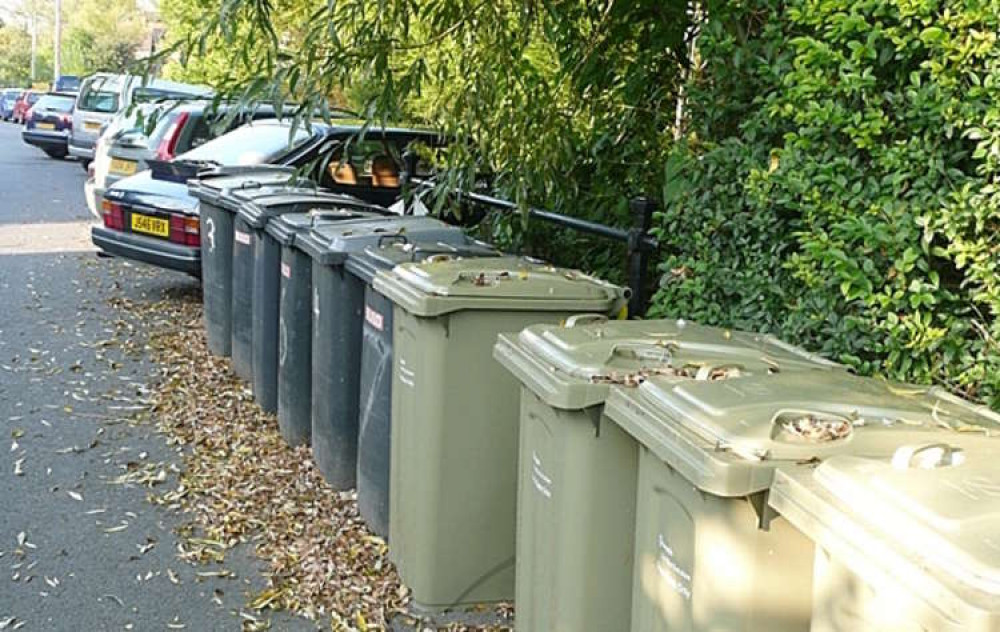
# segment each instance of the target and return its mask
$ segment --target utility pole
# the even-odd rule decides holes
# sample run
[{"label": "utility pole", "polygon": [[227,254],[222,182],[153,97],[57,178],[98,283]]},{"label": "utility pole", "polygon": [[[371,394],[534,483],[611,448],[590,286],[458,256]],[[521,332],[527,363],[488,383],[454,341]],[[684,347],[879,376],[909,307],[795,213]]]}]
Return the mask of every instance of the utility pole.
[{"label": "utility pole", "polygon": [[34,83],[36,78],[37,37],[37,15],[33,7],[31,17],[31,82]]},{"label": "utility pole", "polygon": [[53,80],[55,81],[59,79],[61,72],[61,30],[62,26],[61,13],[62,0],[55,0],[55,21],[54,32],[55,30]]}]

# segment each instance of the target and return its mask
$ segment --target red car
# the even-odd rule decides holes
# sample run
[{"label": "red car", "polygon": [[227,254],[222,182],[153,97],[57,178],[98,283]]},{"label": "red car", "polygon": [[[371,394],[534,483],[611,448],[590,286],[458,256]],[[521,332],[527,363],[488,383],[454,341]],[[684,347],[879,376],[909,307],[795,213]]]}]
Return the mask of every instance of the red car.
[{"label": "red car", "polygon": [[26,90],[15,103],[13,111],[13,120],[15,123],[22,124],[26,122],[28,112],[33,105],[40,99],[42,93],[32,90]]}]

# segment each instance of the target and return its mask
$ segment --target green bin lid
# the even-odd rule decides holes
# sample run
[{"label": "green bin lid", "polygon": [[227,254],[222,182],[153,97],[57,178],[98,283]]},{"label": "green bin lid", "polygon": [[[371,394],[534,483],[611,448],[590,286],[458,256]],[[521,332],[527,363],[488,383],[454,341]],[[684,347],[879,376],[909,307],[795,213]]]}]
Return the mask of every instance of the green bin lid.
[{"label": "green bin lid", "polygon": [[502,253],[492,246],[469,237],[453,242],[432,241],[394,242],[366,246],[363,250],[350,255],[345,266],[348,271],[370,284],[379,270],[390,270],[398,264],[424,261],[431,259],[439,261],[447,258],[494,257],[501,256]]},{"label": "green bin lid", "polygon": [[[780,468],[769,496],[770,505],[869,586],[885,585],[879,576],[892,578],[892,606],[898,611],[918,620],[920,629],[943,629],[940,613],[947,613],[948,629],[1000,630],[1000,465],[997,460],[997,440],[965,435],[902,445],[890,454],[876,458],[837,454],[817,466]],[[900,603],[901,593],[908,596]]]},{"label": "green bin lid", "polygon": [[406,243],[415,240],[462,241],[467,238],[461,229],[429,217],[401,216],[387,216],[379,218],[316,226],[307,233],[299,234],[295,240],[295,246],[306,252],[313,260],[325,265],[343,265],[349,253],[361,251],[367,246],[375,244]]},{"label": "green bin lid", "polygon": [[418,316],[434,316],[462,310],[555,311],[615,313],[624,306],[626,290],[575,270],[560,268],[528,258],[498,257],[499,258],[458,259],[401,264],[391,271],[383,271],[376,276],[373,287],[401,307]]},{"label": "green bin lid", "polygon": [[722,496],[743,496],[769,488],[775,468],[783,464],[822,460],[839,453],[881,456],[904,443],[977,432],[986,435],[1000,434],[1000,415],[960,399],[943,390],[860,377],[841,371],[791,371],[768,375],[753,374],[729,379],[684,380],[666,377],[652,377],[635,389],[616,389],[608,398],[605,410],[608,416],[701,489]]},{"label": "green bin lid", "polygon": [[251,228],[262,229],[271,218],[287,213],[298,212],[320,209],[337,209],[365,211],[372,215],[380,214],[387,215],[389,211],[379,206],[365,202],[351,196],[329,192],[290,187],[279,187],[273,190],[269,187],[264,187],[271,192],[250,196],[240,204],[238,214]]},{"label": "green bin lid", "polygon": [[550,406],[566,409],[580,409],[603,403],[611,385],[637,386],[649,377],[663,375],[693,379],[719,371],[743,375],[772,373],[783,370],[843,367],[767,335],[704,326],[681,319],[636,321],[612,321],[596,315],[583,315],[569,319],[562,325],[543,324],[530,326],[518,334],[501,334],[494,350],[494,357]]}]

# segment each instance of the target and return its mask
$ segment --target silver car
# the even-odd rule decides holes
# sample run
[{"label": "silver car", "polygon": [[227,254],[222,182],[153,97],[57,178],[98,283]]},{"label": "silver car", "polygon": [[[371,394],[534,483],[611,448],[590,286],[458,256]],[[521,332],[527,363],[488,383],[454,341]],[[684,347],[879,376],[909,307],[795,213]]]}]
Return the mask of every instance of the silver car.
[{"label": "silver car", "polygon": [[69,141],[69,154],[80,159],[85,169],[94,158],[96,143],[103,129],[118,112],[126,108],[135,100],[211,96],[212,90],[205,86],[173,82],[157,79],[145,81],[140,76],[103,73],[98,73],[88,77],[82,82],[74,111],[72,132]]}]

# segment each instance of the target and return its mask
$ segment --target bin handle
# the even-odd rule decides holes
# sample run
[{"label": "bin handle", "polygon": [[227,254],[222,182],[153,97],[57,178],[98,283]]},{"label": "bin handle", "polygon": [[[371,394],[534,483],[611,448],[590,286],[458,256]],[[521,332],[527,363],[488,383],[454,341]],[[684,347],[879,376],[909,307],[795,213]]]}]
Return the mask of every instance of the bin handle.
[{"label": "bin handle", "polygon": [[[953,446],[942,442],[935,442],[926,444],[901,446],[894,452],[891,462],[892,468],[900,470],[906,470],[915,468],[922,469],[928,469],[958,465],[960,461],[956,456],[962,452]],[[941,452],[935,462],[919,464],[913,462],[920,454],[937,448]]]},{"label": "bin handle", "polygon": [[650,361],[671,366],[673,362],[673,352],[676,347],[664,346],[646,343],[625,342],[615,344],[612,348],[609,355],[609,359],[615,357],[633,358],[640,361]]},{"label": "bin handle", "polygon": [[608,318],[604,315],[598,314],[574,314],[567,318],[564,325],[567,328],[571,328],[580,325],[589,324],[604,323],[608,322]]},{"label": "bin handle", "polygon": [[249,180],[248,181],[241,183],[238,188],[243,189],[259,188],[263,185],[259,181]]},{"label": "bin handle", "polygon": [[377,243],[377,247],[382,247],[385,243],[390,242],[396,242],[404,244],[408,244],[409,240],[407,236],[402,234],[395,234],[391,235],[383,235],[378,238]]}]

